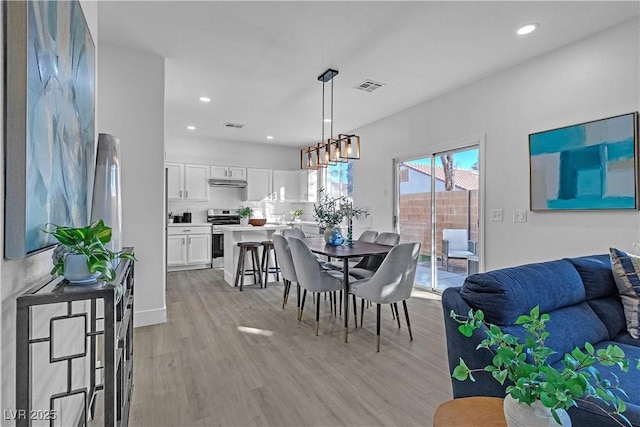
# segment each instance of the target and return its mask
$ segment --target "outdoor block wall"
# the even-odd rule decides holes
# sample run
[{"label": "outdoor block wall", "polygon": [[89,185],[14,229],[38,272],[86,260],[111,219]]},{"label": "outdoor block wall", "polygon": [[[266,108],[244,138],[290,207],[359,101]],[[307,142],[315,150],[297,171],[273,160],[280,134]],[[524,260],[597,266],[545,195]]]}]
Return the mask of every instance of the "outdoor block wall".
[{"label": "outdoor block wall", "polygon": [[[478,190],[460,191],[435,192],[436,216],[436,237],[437,253],[441,254],[442,234],[442,229],[470,229],[470,240],[478,241],[479,208],[478,197]],[[431,192],[400,195],[400,216],[399,220],[401,241],[418,241],[422,243],[421,253],[428,256],[431,251],[431,213],[430,209],[431,199]]]}]

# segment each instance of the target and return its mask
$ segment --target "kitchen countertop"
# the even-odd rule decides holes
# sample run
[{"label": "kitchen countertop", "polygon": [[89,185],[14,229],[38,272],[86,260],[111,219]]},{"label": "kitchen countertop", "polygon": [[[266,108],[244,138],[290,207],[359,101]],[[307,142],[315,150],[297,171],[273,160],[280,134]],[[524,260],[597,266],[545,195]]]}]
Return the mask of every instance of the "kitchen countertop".
[{"label": "kitchen countertop", "polygon": [[218,230],[234,232],[245,231],[275,230],[279,230],[288,228],[290,227],[286,225],[274,224],[266,224],[263,226],[255,226],[247,225],[249,226],[235,225],[221,225],[217,226]]},{"label": "kitchen countertop", "polygon": [[199,226],[204,226],[211,227],[211,224],[206,222],[204,223],[198,223],[192,222],[190,223],[167,223],[168,227],[180,227]]}]

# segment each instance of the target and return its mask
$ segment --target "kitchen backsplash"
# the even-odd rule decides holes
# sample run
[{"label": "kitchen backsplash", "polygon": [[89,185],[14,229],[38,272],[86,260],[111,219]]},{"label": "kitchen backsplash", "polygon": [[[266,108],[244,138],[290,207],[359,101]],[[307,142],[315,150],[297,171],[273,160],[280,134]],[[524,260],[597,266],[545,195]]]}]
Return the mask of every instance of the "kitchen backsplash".
[{"label": "kitchen backsplash", "polygon": [[275,202],[266,201],[268,202],[228,201],[223,201],[210,198],[209,202],[171,201],[168,202],[168,212],[172,212],[175,215],[181,215],[188,210],[192,213],[192,223],[201,223],[206,222],[207,212],[208,209],[228,209],[233,215],[240,206],[248,206],[254,208],[254,216],[258,218],[266,218],[271,222],[287,221],[291,220],[290,212],[297,209],[303,209],[303,214],[301,219],[307,221],[313,221],[313,203]]}]

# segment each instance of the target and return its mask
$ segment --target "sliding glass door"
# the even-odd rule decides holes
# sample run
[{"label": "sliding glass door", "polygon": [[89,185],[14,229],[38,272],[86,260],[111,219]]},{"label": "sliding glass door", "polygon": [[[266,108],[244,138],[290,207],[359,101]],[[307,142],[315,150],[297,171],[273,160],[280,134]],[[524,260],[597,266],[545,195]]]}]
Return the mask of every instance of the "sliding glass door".
[{"label": "sliding glass door", "polygon": [[479,264],[479,188],[479,147],[475,145],[446,152],[395,160],[396,189],[395,226],[403,241],[419,241],[422,246],[415,282],[418,285],[441,291],[446,287],[461,285],[468,274],[477,271]]}]

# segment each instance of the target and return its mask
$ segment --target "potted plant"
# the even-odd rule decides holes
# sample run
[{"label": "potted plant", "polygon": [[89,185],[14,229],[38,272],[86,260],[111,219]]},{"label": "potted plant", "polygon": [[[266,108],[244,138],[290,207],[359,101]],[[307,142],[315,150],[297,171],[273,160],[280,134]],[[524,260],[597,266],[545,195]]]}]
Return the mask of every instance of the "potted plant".
[{"label": "potted plant", "polygon": [[253,209],[250,207],[239,206],[241,207],[236,211],[240,218],[241,224],[241,225],[246,226],[247,226],[249,222],[249,218],[253,215]]},{"label": "potted plant", "polygon": [[59,244],[54,250],[52,257],[54,264],[51,274],[55,276],[63,276],[73,283],[91,283],[98,279],[113,280],[115,276],[115,270],[113,266],[113,261],[119,259],[127,259],[136,260],[133,255],[113,252],[104,246],[111,240],[112,229],[105,225],[103,220],[98,220],[87,226],[79,228],[49,224],[43,231],[54,236],[58,240]]},{"label": "potted plant", "polygon": [[303,212],[302,210],[298,209],[290,212],[291,216],[294,221],[300,221],[300,217],[302,216]]},{"label": "potted plant", "polygon": [[[539,314],[539,306],[535,306],[529,314],[518,317],[516,324],[522,326],[526,333],[525,343],[520,343],[518,337],[504,333],[498,326],[484,322],[484,313],[480,310],[470,310],[467,316],[458,315],[452,309],[450,316],[459,324],[458,329],[460,333],[470,338],[475,330],[482,328],[486,334],[486,338],[478,345],[477,350],[490,351],[494,356],[490,365],[477,369],[470,369],[461,357],[451,376],[460,381],[469,380],[474,381],[473,372],[484,371],[491,373],[492,377],[502,385],[508,380],[510,384],[506,389],[507,394],[504,405],[508,425],[526,425],[532,421],[518,423],[523,417],[546,412],[545,416],[562,425],[570,425],[570,419],[565,411],[579,402],[590,403],[585,398],[595,398],[612,407],[614,411],[606,413],[613,418],[616,416],[632,425],[622,414],[626,407],[624,401],[611,391],[616,390],[625,394],[618,386],[617,381],[604,378],[597,369],[595,365],[610,366],[617,365],[623,373],[629,370],[629,362],[623,350],[614,344],[604,349],[595,350],[592,344],[586,342],[583,350],[576,348],[563,356],[562,363],[565,368],[557,369],[547,363],[547,358],[556,352],[545,345],[545,339],[550,335],[545,330],[545,325],[550,319],[549,314]],[[640,360],[636,368],[640,370]]]},{"label": "potted plant", "polygon": [[329,238],[333,233],[335,227],[342,222],[345,216],[348,215],[355,218],[359,218],[363,215],[368,217],[369,213],[364,209],[354,207],[349,199],[344,196],[335,197],[328,194],[322,186],[318,192],[318,201],[314,205],[314,218],[319,222],[321,227],[324,228],[324,233],[325,241],[329,242]]}]

